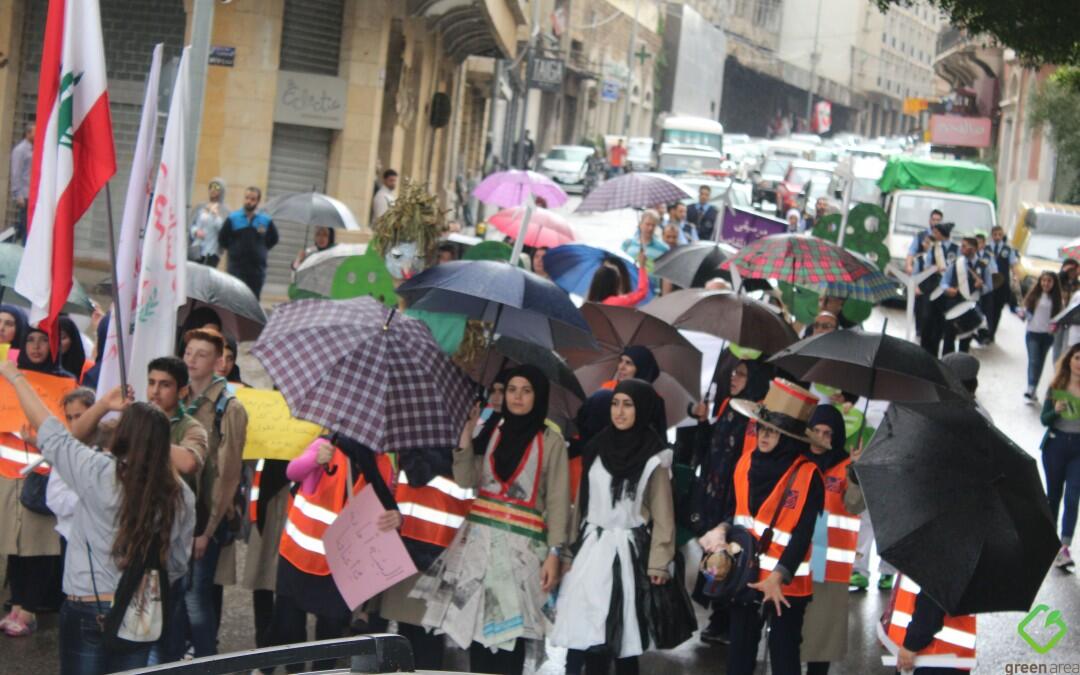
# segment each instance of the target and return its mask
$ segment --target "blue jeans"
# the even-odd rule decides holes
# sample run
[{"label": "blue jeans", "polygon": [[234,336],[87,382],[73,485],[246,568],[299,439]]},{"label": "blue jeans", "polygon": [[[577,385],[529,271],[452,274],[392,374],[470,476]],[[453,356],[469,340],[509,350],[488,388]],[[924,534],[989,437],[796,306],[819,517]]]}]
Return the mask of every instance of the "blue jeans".
[{"label": "blue jeans", "polygon": [[156,665],[178,661],[182,658],[186,649],[188,629],[188,623],[184,597],[188,588],[189,576],[185,576],[178,579],[171,585],[170,592],[171,603],[169,616],[165,628],[165,632],[159,641],[153,645],[148,658],[148,665]]},{"label": "blue jeans", "polygon": [[1047,486],[1047,496],[1056,523],[1063,496],[1065,503],[1061,529],[1061,537],[1071,539],[1075,528],[1080,502],[1080,434],[1062,432],[1051,430],[1047,435],[1043,448],[1043,463]]},{"label": "blue jeans", "polygon": [[60,651],[60,671],[62,675],[98,675],[129,670],[146,666],[150,649],[150,645],[121,653],[111,652],[103,645],[103,637],[96,618],[99,613],[104,614],[109,610],[111,603],[85,603],[66,600],[61,607],[59,625]]},{"label": "blue jeans", "polygon": [[1053,334],[1027,331],[1025,336],[1028,358],[1028,387],[1033,390],[1037,388],[1047,355],[1053,344],[1054,340]]},{"label": "blue jeans", "polygon": [[190,571],[183,581],[183,592],[175,585],[177,600],[167,634],[155,648],[152,660],[155,664],[177,661],[184,655],[188,638],[194,648],[195,657],[211,656],[217,654],[217,618],[214,606],[214,578],[221,547],[219,542],[225,527],[224,522],[209,540],[205,553],[201,559],[191,561]]}]

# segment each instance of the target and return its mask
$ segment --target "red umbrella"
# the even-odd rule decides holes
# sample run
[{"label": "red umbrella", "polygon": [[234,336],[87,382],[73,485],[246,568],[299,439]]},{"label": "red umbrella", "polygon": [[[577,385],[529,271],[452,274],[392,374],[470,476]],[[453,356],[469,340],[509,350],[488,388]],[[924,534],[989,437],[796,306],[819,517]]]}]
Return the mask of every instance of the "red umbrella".
[{"label": "red umbrella", "polygon": [[[564,218],[549,210],[542,208],[536,208],[528,222],[524,245],[535,247],[554,247],[573,242],[577,239],[572,227]],[[516,241],[526,209],[522,206],[501,210],[489,219],[489,223],[503,233]]]}]

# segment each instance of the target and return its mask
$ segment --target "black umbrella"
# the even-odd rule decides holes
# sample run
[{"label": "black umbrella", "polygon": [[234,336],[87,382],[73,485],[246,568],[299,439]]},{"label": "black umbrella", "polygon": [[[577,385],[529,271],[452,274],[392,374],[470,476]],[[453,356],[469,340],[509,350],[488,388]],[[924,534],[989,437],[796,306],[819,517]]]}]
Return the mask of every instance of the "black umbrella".
[{"label": "black umbrella", "polygon": [[221,318],[223,331],[240,341],[257,339],[268,320],[259,302],[246,284],[232,276],[211,267],[188,261],[186,273],[186,293],[189,301],[178,312],[178,321],[181,326],[193,310],[203,306],[213,309]]},{"label": "black umbrella", "polygon": [[694,288],[676,291],[656,299],[644,306],[640,310],[666,322],[677,328],[707,333],[731,341],[740,346],[759,350],[766,354],[773,354],[798,341],[798,335],[782,316],[769,305],[743,294]]},{"label": "black umbrella", "polygon": [[1080,304],[1076,304],[1069,307],[1064,308],[1059,314],[1051,318],[1051,323],[1055,323],[1061,326],[1077,325],[1080,324]]},{"label": "black umbrella", "polygon": [[777,353],[769,361],[798,379],[832,386],[871,399],[899,401],[969,400],[970,396],[949,368],[916,344],[880,333],[867,332],[860,329],[845,329],[804,339]]},{"label": "black umbrella", "polygon": [[925,592],[951,615],[1004,611],[1028,611],[1061,544],[1034,459],[990,423],[968,403],[954,401],[891,405],[870,444],[853,467],[864,493],[881,556],[919,584]]},{"label": "black umbrella", "polygon": [[654,276],[665,279],[682,288],[704,287],[705,283],[715,277],[722,277],[730,281],[730,271],[719,271],[719,266],[726,260],[737,254],[738,250],[729,244],[706,241],[701,241],[673,248],[655,260]]},{"label": "black umbrella", "polygon": [[498,261],[471,260],[445,263],[428,269],[403,283],[396,292],[414,308],[437,312],[463,314],[492,324],[492,332],[534,343],[550,349],[565,347],[596,347],[589,326],[564,291],[550,281],[517,267]]}]

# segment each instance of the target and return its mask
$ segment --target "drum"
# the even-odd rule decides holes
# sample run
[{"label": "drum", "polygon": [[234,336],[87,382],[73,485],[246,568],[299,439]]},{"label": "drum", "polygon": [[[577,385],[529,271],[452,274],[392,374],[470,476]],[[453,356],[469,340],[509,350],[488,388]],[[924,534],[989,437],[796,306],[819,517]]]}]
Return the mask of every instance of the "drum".
[{"label": "drum", "polygon": [[975,301],[962,301],[950,308],[945,314],[946,321],[953,329],[958,339],[963,339],[973,336],[983,324],[985,320]]},{"label": "drum", "polygon": [[922,294],[928,297],[932,300],[936,300],[941,294],[939,287],[942,277],[941,273],[934,273],[929,276],[919,283],[918,286]]}]

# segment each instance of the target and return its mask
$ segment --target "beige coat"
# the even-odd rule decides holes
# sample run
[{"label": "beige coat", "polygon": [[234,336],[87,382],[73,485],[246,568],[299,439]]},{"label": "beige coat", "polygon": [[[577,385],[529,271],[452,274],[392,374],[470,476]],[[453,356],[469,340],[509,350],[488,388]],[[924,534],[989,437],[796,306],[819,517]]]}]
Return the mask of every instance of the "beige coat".
[{"label": "beige coat", "polygon": [[276,587],[276,574],[279,555],[279,545],[286,520],[289,492],[288,486],[284,486],[271,499],[267,505],[266,515],[263,529],[260,534],[258,527],[253,526],[248,540],[242,584],[245,589],[274,591]]},{"label": "beige coat", "polygon": [[59,534],[55,530],[56,518],[35,513],[23,507],[18,498],[24,482],[21,478],[16,480],[0,478],[0,537],[0,555],[33,556],[60,555],[61,551]]}]

